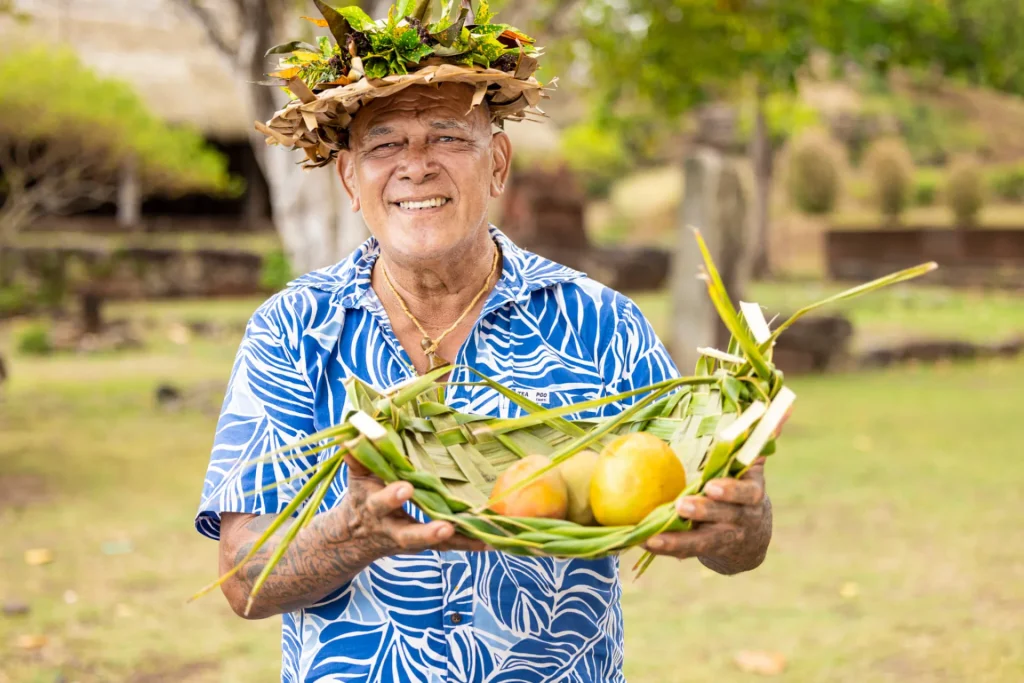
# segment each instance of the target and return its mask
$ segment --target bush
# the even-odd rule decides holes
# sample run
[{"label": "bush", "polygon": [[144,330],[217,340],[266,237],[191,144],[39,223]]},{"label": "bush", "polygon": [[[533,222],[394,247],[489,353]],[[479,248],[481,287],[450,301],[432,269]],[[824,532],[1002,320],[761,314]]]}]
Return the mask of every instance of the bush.
[{"label": "bush", "polygon": [[29,310],[33,302],[31,296],[23,285],[17,283],[4,287],[0,286],[0,318],[25,312]]},{"label": "bush", "polygon": [[939,190],[942,183],[942,177],[939,171],[932,169],[925,169],[915,174],[912,196],[912,199],[915,206],[931,206],[935,204],[939,194]]},{"label": "bush", "polygon": [[21,353],[29,355],[44,355],[53,351],[53,347],[50,335],[50,330],[48,326],[42,323],[38,323],[30,326],[21,331],[17,339],[17,348]]},{"label": "bush", "polygon": [[946,186],[945,195],[947,203],[953,212],[958,227],[971,227],[977,224],[977,218],[984,201],[984,184],[982,171],[980,165],[976,161],[969,159],[965,159],[955,162],[951,167]]},{"label": "bush", "polygon": [[791,199],[800,210],[810,215],[821,215],[831,213],[834,209],[839,196],[841,181],[841,147],[826,134],[815,132],[802,135],[794,141],[787,169],[787,186]]},{"label": "bush", "polygon": [[1024,164],[1014,164],[995,168],[991,171],[988,177],[988,185],[991,192],[1000,199],[1009,202],[1024,203]]},{"label": "bush", "polygon": [[897,221],[908,205],[912,188],[914,175],[914,164],[906,144],[898,138],[885,138],[874,142],[868,149],[865,156],[864,165],[870,177],[875,203],[884,216],[893,221]]},{"label": "bush", "polygon": [[293,278],[293,274],[289,260],[282,250],[276,250],[264,256],[261,268],[260,281],[261,287],[268,291],[275,292],[283,290]]}]

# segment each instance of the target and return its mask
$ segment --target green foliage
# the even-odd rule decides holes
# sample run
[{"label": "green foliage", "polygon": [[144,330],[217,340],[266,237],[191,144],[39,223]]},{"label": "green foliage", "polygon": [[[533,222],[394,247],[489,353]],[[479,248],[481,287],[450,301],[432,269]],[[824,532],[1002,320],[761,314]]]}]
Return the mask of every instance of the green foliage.
[{"label": "green foliage", "polygon": [[987,172],[987,182],[990,190],[995,196],[1004,201],[1016,203],[1024,203],[1024,163],[1016,163],[996,167]]},{"label": "green foliage", "polygon": [[945,109],[899,97],[888,97],[887,108],[895,119],[916,163],[927,165],[937,165],[946,163],[952,156],[977,149],[987,143],[985,133],[973,127]]},{"label": "green foliage", "polygon": [[91,160],[96,166],[112,170],[122,161],[130,157],[136,159],[145,190],[173,193],[193,191],[235,193],[241,188],[237,181],[228,175],[226,158],[208,146],[199,133],[183,128],[172,128],[149,110],[126,83],[98,76],[67,49],[50,46],[3,52],[0,56],[0,134],[13,139],[27,139],[52,143]]},{"label": "green foliage", "polygon": [[276,292],[285,288],[294,277],[291,266],[286,254],[281,250],[276,250],[263,257],[260,276],[260,284],[263,289],[270,292]]},{"label": "green foliage", "polygon": [[974,227],[977,223],[977,218],[984,202],[984,181],[981,168],[977,161],[970,158],[964,158],[955,162],[950,169],[945,190],[946,201],[954,216],[958,227]]},{"label": "green foliage", "polygon": [[[797,97],[792,91],[770,93],[765,99],[765,114],[769,135],[774,146],[778,147],[793,137],[820,124],[821,118],[818,110]],[[747,98],[739,109],[738,127],[741,138],[745,141],[749,140],[753,132],[755,117],[755,102],[753,98]]]},{"label": "green foliage", "polygon": [[865,153],[864,166],[868,173],[872,184],[872,195],[878,209],[890,220],[897,221],[908,205],[914,174],[914,165],[911,155],[904,142],[898,138],[883,138],[871,144]]},{"label": "green foliage", "polygon": [[942,173],[936,169],[921,169],[914,174],[912,196],[912,201],[915,206],[930,206],[934,205],[938,197],[940,188],[942,184]]},{"label": "green foliage", "polygon": [[51,353],[53,349],[49,325],[41,322],[37,322],[30,325],[21,330],[17,336],[16,346],[19,352],[28,355],[43,355]]},{"label": "green foliage", "polygon": [[789,159],[787,170],[787,188],[794,203],[803,212],[813,215],[822,215],[831,213],[834,209],[840,193],[842,156],[842,148],[824,132],[814,131],[802,135],[795,140]]},{"label": "green foliage", "polygon": [[24,312],[30,309],[32,304],[32,297],[29,291],[20,283],[16,282],[6,286],[0,286],[0,318]]},{"label": "green foliage", "polygon": [[315,50],[297,40],[272,47],[266,54],[287,54],[280,61],[278,70],[270,74],[283,84],[296,75],[310,88],[315,90],[356,81],[363,77],[373,80],[407,73],[429,56],[455,64],[514,71],[521,54],[535,53],[534,39],[509,25],[492,22],[493,14],[486,1],[480,3],[473,23],[467,23],[470,3],[460,3],[457,14],[453,17],[454,3],[448,0],[442,2],[440,16],[432,23],[426,20],[431,2],[422,4],[423,13],[412,0],[401,0],[390,8],[386,19],[376,21],[357,5],[333,9],[318,2],[324,20],[314,20],[318,25],[329,27],[336,42],[332,44],[328,37],[322,35]]},{"label": "green foliage", "polygon": [[590,196],[603,196],[607,194],[612,184],[625,173],[630,166],[629,155],[623,141],[615,129],[603,127],[594,120],[586,120],[566,129],[561,138],[561,154],[571,169],[582,177]]}]

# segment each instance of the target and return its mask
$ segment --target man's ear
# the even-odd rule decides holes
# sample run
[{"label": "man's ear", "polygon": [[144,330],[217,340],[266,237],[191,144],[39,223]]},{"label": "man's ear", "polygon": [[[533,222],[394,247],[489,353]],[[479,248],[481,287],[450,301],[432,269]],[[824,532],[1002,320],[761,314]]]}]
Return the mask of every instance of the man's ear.
[{"label": "man's ear", "polygon": [[512,147],[510,139],[505,132],[500,131],[493,134],[491,142],[492,170],[490,189],[490,196],[497,198],[503,194],[511,168],[512,154]]},{"label": "man's ear", "polygon": [[351,209],[354,213],[360,211],[360,206],[353,154],[350,150],[346,149],[340,151],[337,158],[336,167],[339,177],[350,199]]}]

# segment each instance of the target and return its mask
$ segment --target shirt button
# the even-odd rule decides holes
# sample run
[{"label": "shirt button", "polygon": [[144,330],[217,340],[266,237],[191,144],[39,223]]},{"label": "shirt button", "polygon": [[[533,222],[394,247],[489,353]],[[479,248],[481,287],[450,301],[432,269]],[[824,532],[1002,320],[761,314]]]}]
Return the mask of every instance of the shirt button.
[{"label": "shirt button", "polygon": [[450,621],[453,625],[457,625],[461,624],[463,618],[461,614],[456,612],[450,615]]}]

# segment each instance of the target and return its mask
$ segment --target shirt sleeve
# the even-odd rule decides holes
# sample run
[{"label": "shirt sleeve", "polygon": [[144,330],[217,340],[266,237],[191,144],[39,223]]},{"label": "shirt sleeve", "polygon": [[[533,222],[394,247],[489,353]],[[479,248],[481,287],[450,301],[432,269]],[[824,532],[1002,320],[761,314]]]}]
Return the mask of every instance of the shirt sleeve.
[{"label": "shirt sleeve", "polygon": [[236,356],[219,417],[195,523],[196,529],[208,538],[219,539],[221,512],[267,514],[282,512],[309,478],[304,472],[315,463],[315,456],[284,459],[276,456],[271,463],[261,457],[289,443],[293,443],[314,433],[314,395],[310,381],[298,362],[298,339],[289,337],[281,320],[281,299],[267,301],[250,319]]},{"label": "shirt sleeve", "polygon": [[[634,302],[624,295],[617,293],[614,298],[615,306],[614,332],[610,347],[604,357],[606,385],[611,393],[622,393],[639,389],[664,380],[680,376],[677,366],[663,343],[657,335],[651,324]],[[640,393],[609,406],[606,413],[616,412],[644,398],[647,394]]]}]

